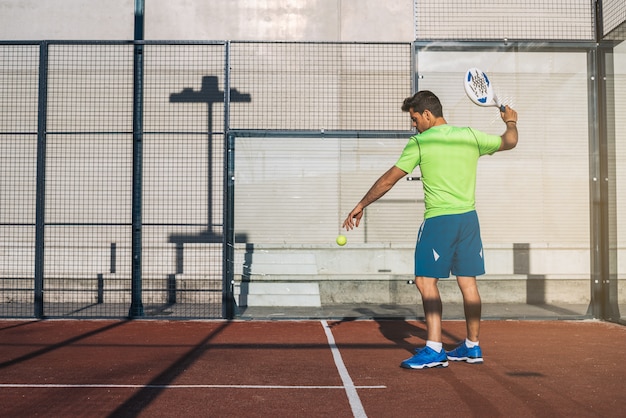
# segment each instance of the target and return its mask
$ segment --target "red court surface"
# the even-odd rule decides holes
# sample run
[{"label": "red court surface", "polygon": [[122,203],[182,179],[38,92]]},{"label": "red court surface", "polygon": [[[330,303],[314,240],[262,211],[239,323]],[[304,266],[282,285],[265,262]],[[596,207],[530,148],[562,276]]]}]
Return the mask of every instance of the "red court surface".
[{"label": "red court surface", "polygon": [[[626,327],[594,321],[483,321],[481,340],[485,362],[482,366],[450,362],[448,369],[406,370],[398,366],[415,347],[424,345],[425,331],[422,322],[398,320],[327,321],[49,321],[0,321],[0,417],[40,416],[47,417],[416,417],[618,417],[626,414]],[[446,348],[465,336],[463,321],[445,321],[444,330]]]}]

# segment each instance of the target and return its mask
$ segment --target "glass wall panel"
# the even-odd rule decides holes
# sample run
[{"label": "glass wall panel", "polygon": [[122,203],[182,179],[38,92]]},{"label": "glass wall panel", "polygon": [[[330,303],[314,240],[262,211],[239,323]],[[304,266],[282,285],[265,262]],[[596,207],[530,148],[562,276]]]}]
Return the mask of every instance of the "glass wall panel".
[{"label": "glass wall panel", "polygon": [[467,68],[478,67],[487,72],[498,96],[503,102],[518,110],[519,145],[513,150],[484,157],[479,162],[476,203],[481,222],[488,274],[505,274],[507,279],[525,279],[527,303],[577,303],[582,311],[589,302],[590,259],[588,121],[587,59],[585,51],[498,52],[494,51],[445,51],[424,47],[417,51],[418,90],[431,90],[441,98],[448,124],[468,126],[493,134],[502,134],[505,128],[497,108],[476,107],[465,95],[462,80]]},{"label": "glass wall panel", "polygon": [[[617,273],[617,287],[611,287],[611,299],[617,298],[622,322],[626,322],[626,42],[622,42],[614,49],[613,60],[614,82],[613,90],[615,110],[611,113],[615,116],[613,138],[609,138],[610,142],[614,139],[615,183],[615,201],[610,207],[616,207],[616,226],[614,230],[616,232],[617,260],[611,260],[611,274]],[[609,128],[614,124],[609,119]],[[614,160],[610,154],[608,160]]]}]

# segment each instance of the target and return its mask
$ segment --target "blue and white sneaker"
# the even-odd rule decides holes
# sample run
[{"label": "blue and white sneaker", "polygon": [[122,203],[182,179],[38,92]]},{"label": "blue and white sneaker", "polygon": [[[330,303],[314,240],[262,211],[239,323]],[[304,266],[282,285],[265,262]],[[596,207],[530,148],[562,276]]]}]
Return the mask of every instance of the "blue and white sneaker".
[{"label": "blue and white sneaker", "polygon": [[439,353],[426,346],[420,350],[412,357],[403,361],[400,366],[403,368],[412,369],[436,368],[443,367],[448,367],[448,361],[445,350],[441,350]]},{"label": "blue and white sneaker", "polygon": [[477,346],[470,348],[462,341],[456,348],[452,350],[447,352],[447,356],[449,360],[456,361],[464,361],[468,363],[475,364],[479,364],[483,362],[482,352],[480,346]]}]

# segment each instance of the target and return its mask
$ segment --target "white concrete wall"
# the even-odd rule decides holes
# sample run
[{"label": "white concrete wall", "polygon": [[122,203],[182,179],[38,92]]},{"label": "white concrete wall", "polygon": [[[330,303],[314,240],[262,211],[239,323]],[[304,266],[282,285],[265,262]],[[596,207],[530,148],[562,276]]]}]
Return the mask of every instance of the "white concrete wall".
[{"label": "white concrete wall", "polygon": [[257,2],[246,0],[220,0],[207,2],[195,0],[152,0],[146,6],[146,39],[170,39],[181,40],[198,39],[316,41],[411,41],[413,34],[413,0],[398,0],[391,2],[382,2],[378,0],[268,0]]},{"label": "white concrete wall", "polygon": [[87,0],[0,0],[0,40],[100,40],[104,39],[111,40],[133,39],[134,15],[134,0],[107,0],[103,1]]},{"label": "white concrete wall", "polygon": [[[383,2],[376,0],[269,0],[261,1],[239,0],[147,0],[145,6],[145,39],[160,40],[270,40],[309,41],[411,41],[413,37],[413,0],[396,0],[392,2]],[[98,39],[107,40],[134,39],[134,0],[0,0],[0,40]]]}]

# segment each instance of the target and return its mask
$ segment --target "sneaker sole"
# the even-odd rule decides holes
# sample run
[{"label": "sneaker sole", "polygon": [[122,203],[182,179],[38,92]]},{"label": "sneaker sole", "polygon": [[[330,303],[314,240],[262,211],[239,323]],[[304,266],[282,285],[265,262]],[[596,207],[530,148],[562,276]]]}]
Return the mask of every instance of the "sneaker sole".
[{"label": "sneaker sole", "polygon": [[448,360],[455,361],[464,361],[470,364],[479,364],[483,363],[483,358],[479,358],[461,357],[452,357],[448,356]]},{"label": "sneaker sole", "polygon": [[404,363],[401,363],[400,367],[407,369],[414,369],[435,368],[443,368],[448,367],[448,363],[447,361],[445,362],[434,362],[421,365],[412,365]]}]

